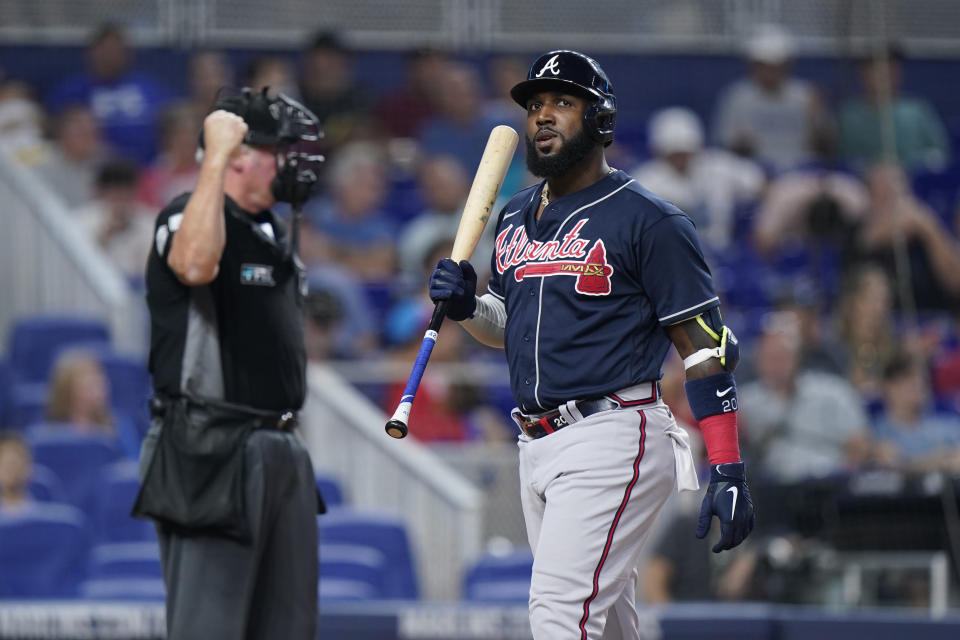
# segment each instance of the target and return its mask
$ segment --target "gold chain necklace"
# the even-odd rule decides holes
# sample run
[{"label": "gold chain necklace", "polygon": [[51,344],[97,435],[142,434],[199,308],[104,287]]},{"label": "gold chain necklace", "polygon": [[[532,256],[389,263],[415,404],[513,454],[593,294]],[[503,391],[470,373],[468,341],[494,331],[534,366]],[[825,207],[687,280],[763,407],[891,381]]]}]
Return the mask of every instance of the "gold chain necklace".
[{"label": "gold chain necklace", "polygon": [[[545,183],[540,197],[541,203],[544,208],[549,204],[550,200],[549,189],[549,184]],[[610,167],[607,175],[614,173],[617,169]]]}]

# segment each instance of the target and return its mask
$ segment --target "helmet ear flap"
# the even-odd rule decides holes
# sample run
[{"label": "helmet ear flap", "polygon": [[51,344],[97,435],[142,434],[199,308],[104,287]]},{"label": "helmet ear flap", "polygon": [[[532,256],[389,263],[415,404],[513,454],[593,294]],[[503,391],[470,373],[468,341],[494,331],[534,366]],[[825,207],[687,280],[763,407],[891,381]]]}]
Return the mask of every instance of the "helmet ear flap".
[{"label": "helmet ear flap", "polygon": [[614,96],[607,94],[601,94],[600,98],[587,108],[584,113],[584,127],[590,137],[608,147],[612,142],[616,121],[616,101]]}]

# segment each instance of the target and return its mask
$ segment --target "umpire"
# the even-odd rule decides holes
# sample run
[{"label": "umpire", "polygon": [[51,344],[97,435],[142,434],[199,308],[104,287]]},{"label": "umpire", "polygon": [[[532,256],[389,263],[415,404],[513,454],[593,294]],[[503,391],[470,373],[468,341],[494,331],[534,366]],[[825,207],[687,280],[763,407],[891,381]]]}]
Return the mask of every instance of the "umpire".
[{"label": "umpire", "polygon": [[167,630],[169,639],[315,639],[317,622],[317,527],[318,498],[309,454],[292,431],[305,396],[305,353],[303,333],[304,272],[296,251],[296,220],[290,233],[270,208],[281,200],[301,205],[316,183],[312,163],[322,159],[298,151],[321,134],[315,116],[282,94],[276,98],[244,89],[242,94],[221,99],[202,123],[203,160],[195,189],[174,199],[158,216],[145,278],[151,323],[150,367],[155,394],[151,404],[153,420],[140,455],[142,487],[133,514],[156,520],[167,596]]}]

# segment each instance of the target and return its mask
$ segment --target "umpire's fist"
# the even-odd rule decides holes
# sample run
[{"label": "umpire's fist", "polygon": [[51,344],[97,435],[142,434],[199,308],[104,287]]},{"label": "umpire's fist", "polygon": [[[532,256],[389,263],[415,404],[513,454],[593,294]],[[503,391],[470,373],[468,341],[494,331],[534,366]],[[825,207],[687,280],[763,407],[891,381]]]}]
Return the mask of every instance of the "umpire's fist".
[{"label": "umpire's fist", "polygon": [[248,131],[248,125],[239,115],[221,109],[212,112],[206,116],[203,126],[204,144],[205,153],[217,157],[227,157],[242,143]]},{"label": "umpire's fist", "polygon": [[477,275],[471,264],[463,259],[459,264],[448,258],[440,260],[430,278],[429,287],[430,299],[435,302],[447,301],[446,316],[454,320],[460,321],[472,317],[476,307],[476,300],[475,295],[477,283]]},{"label": "umpire's fist", "polygon": [[741,462],[712,465],[710,482],[702,504],[696,534],[698,538],[705,538],[711,526],[712,518],[715,514],[720,521],[721,539],[712,549],[714,553],[730,549],[740,544],[753,529],[755,520],[754,507],[746,481],[744,464]]}]

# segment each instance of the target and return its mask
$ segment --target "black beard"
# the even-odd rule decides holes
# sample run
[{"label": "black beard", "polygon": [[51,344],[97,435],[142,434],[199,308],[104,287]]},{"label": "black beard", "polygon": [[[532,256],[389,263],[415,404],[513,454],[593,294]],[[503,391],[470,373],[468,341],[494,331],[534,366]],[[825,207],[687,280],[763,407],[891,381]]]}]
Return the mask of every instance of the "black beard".
[{"label": "black beard", "polygon": [[545,157],[539,156],[534,143],[529,137],[525,135],[526,149],[526,166],[532,175],[543,178],[551,178],[563,175],[569,171],[593,151],[597,143],[587,136],[586,132],[581,129],[578,133],[564,142],[555,154]]}]

